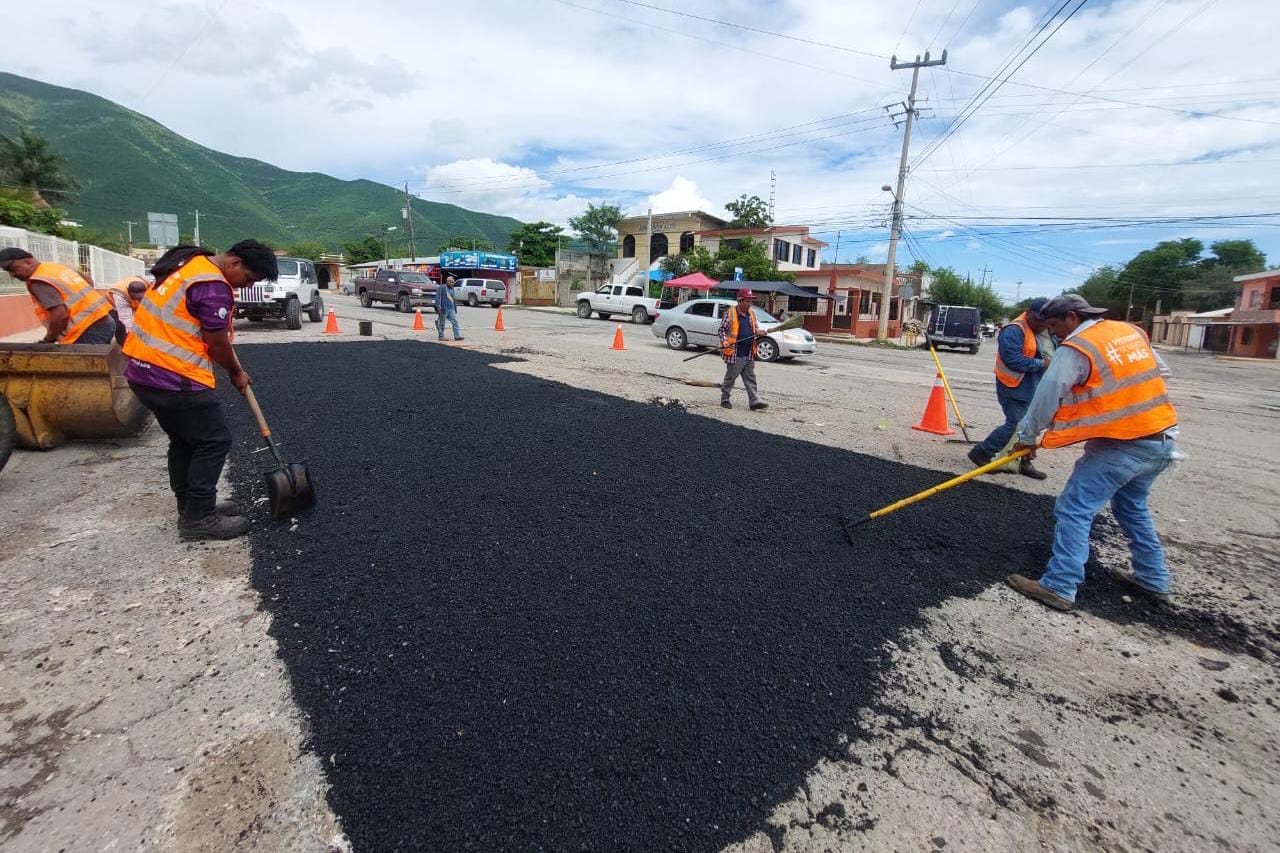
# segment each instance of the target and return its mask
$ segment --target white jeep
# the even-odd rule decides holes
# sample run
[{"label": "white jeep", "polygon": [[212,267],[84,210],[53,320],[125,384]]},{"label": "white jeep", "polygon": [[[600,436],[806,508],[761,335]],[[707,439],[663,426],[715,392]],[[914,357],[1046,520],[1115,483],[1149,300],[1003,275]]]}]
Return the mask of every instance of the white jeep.
[{"label": "white jeep", "polygon": [[283,319],[290,330],[301,329],[301,318],[304,311],[311,322],[321,322],[324,318],[324,304],[318,285],[318,279],[313,263],[305,259],[282,257],[277,259],[278,276],[275,281],[259,281],[249,287],[239,289],[236,296],[235,317],[257,322],[267,319]]}]

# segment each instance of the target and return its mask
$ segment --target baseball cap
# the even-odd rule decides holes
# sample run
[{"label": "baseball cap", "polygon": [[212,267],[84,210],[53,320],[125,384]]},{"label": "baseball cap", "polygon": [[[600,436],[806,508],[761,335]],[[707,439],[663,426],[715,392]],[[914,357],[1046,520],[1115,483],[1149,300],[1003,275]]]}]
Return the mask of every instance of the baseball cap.
[{"label": "baseball cap", "polygon": [[749,298],[754,298],[755,294],[749,288],[745,288],[738,291],[736,299]]},{"label": "baseball cap", "polygon": [[1099,316],[1105,314],[1108,309],[1091,306],[1083,297],[1075,293],[1066,293],[1050,299],[1039,309],[1040,316],[1046,319],[1065,316],[1068,312],[1075,312],[1082,315],[1091,316]]},{"label": "baseball cap", "polygon": [[0,267],[6,268],[11,263],[16,260],[33,258],[32,254],[19,248],[13,247],[7,247],[0,251]]}]

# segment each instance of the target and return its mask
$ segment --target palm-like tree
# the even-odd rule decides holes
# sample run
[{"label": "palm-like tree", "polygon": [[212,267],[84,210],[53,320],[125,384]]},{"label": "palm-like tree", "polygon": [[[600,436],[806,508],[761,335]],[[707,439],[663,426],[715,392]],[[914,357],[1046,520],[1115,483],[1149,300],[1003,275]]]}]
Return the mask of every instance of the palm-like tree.
[{"label": "palm-like tree", "polygon": [[0,135],[0,178],[4,183],[30,190],[36,206],[49,207],[49,202],[65,202],[80,185],[68,171],[69,159],[52,151],[47,140],[25,128],[20,128],[16,136]]}]

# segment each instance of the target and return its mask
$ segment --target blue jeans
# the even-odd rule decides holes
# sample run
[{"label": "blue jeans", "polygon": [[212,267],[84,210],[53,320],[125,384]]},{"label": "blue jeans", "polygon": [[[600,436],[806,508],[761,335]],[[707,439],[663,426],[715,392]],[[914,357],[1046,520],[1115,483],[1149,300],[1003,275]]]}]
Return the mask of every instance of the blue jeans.
[{"label": "blue jeans", "polygon": [[1089,539],[1093,518],[1109,501],[1116,519],[1129,540],[1133,569],[1137,580],[1154,591],[1168,593],[1172,580],[1165,564],[1164,553],[1148,508],[1148,495],[1156,478],[1171,465],[1175,445],[1171,438],[1126,441],[1110,439],[1089,440],[1055,506],[1056,522],[1052,557],[1040,581],[1042,586],[1070,601],[1075,601],[1077,587],[1084,581],[1084,567],[1089,555]]},{"label": "blue jeans", "polygon": [[997,381],[997,397],[1006,419],[1004,423],[994,429],[985,440],[977,444],[977,449],[991,458],[998,452],[1003,449],[1014,433],[1018,424],[1026,413],[1030,402],[1013,398],[1011,390]]},{"label": "blue jeans", "polygon": [[459,339],[461,335],[459,326],[456,315],[456,310],[448,310],[444,313],[438,314],[436,324],[439,336],[439,340],[443,341],[445,338],[445,326],[446,320],[452,324],[452,331],[454,339]]}]

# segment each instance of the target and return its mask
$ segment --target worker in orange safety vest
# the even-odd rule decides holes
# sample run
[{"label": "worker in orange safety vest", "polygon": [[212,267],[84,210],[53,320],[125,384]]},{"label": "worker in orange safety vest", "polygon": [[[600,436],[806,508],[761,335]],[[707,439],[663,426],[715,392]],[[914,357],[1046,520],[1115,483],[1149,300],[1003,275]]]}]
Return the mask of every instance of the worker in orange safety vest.
[{"label": "worker in orange safety vest", "polygon": [[1080,295],[1070,293],[1051,299],[1040,310],[1051,332],[1062,341],[1018,429],[1015,449],[1035,450],[1038,435],[1043,448],[1057,448],[1084,442],[1084,451],[1056,502],[1053,555],[1038,582],[1015,573],[1006,580],[1016,591],[1058,610],[1072,609],[1089,555],[1089,538],[1094,516],[1109,503],[1130,544],[1132,571],[1112,568],[1112,576],[1156,601],[1169,601],[1172,581],[1147,503],[1154,480],[1174,462],[1178,418],[1170,402],[1165,381],[1170,372],[1142,329],[1126,322],[1100,319],[1107,309],[1091,307]]},{"label": "worker in orange safety vest", "polygon": [[38,261],[29,252],[15,247],[0,249],[0,268],[25,283],[35,312],[46,331],[43,343],[66,345],[75,344],[111,344],[114,338],[116,326],[110,302],[81,273],[62,264]]}]

